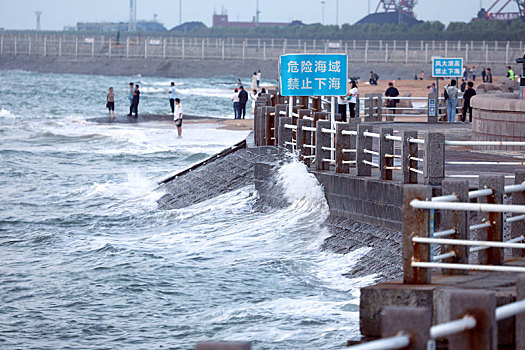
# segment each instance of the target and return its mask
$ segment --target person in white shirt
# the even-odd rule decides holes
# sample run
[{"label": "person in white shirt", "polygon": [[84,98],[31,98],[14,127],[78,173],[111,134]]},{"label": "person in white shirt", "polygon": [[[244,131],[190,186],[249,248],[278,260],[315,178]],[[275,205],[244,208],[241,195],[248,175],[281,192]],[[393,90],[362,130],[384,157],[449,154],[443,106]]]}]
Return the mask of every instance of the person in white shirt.
[{"label": "person in white shirt", "polygon": [[337,100],[338,100],[338,113],[340,114],[342,123],[347,121],[347,103],[346,96],[339,96]]},{"label": "person in white shirt", "polygon": [[251,109],[251,113],[254,114],[255,108],[255,103],[258,97],[258,94],[256,90],[253,90],[252,93],[249,94],[249,96],[252,101]]},{"label": "person in white shirt", "polygon": [[169,100],[172,114],[173,112],[174,114],[174,109],[175,91],[175,86],[174,82],[171,82],[169,92]]},{"label": "person in white shirt", "polygon": [[251,88],[253,89],[257,89],[257,74],[255,71],[252,76],[252,83]]},{"label": "person in white shirt", "polygon": [[177,128],[178,133],[178,137],[181,137],[182,131],[182,127],[183,113],[179,98],[175,98],[175,105],[174,118],[175,124]]},{"label": "person in white shirt", "polygon": [[259,89],[260,85],[261,76],[261,72],[259,69],[257,72],[257,86]]},{"label": "person in white shirt", "polygon": [[350,83],[350,90],[347,99],[349,101],[350,117],[350,118],[354,118],[356,117],[355,108],[357,101],[358,89],[355,81],[352,80]]},{"label": "person in white shirt", "polygon": [[231,99],[233,103],[234,115],[234,119],[240,119],[239,112],[239,96],[238,89],[236,89],[235,88],[234,93],[231,98]]}]

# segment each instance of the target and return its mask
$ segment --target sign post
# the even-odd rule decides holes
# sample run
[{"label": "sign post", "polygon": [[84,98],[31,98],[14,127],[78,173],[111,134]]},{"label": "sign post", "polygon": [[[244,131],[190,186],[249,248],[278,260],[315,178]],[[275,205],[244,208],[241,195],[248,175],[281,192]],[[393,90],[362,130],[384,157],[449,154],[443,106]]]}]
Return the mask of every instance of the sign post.
[{"label": "sign post", "polygon": [[[290,117],[292,110],[293,96],[331,96],[331,128],[335,130],[335,108],[336,96],[346,96],[348,92],[348,63],[346,54],[286,54],[279,57],[279,88],[281,96],[290,96]],[[334,134],[331,134],[332,144],[331,148],[333,149],[335,143]],[[332,149],[332,159],[334,159],[334,153]]]},{"label": "sign post", "polygon": [[[429,117],[439,117],[439,78],[458,77],[462,76],[463,68],[463,58],[452,58],[432,57],[432,76],[436,78],[436,87],[437,91],[434,102],[432,102],[433,98],[429,99]],[[431,105],[433,103],[435,107],[432,112]]]}]

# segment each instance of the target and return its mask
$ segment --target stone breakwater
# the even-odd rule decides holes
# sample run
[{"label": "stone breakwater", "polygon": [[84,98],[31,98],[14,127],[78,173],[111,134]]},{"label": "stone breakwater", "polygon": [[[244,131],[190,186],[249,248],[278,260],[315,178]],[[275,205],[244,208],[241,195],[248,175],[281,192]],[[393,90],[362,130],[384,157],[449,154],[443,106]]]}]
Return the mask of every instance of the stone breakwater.
[{"label": "stone breakwater", "polygon": [[[260,69],[263,73],[263,79],[276,80],[278,76],[278,66],[277,59],[242,60],[198,59],[126,58],[91,57],[58,57],[11,55],[2,55],[0,59],[0,70],[20,70],[50,73],[82,74],[93,75],[124,76],[139,74],[143,76],[161,76],[177,78],[204,78],[229,76],[238,77],[250,77],[254,71]],[[371,70],[378,73],[381,80],[399,79],[410,80],[421,71],[430,72],[431,68],[430,64],[388,64],[376,62],[372,63],[354,63],[350,60],[349,67],[349,77],[360,77],[361,81],[367,81]]]}]

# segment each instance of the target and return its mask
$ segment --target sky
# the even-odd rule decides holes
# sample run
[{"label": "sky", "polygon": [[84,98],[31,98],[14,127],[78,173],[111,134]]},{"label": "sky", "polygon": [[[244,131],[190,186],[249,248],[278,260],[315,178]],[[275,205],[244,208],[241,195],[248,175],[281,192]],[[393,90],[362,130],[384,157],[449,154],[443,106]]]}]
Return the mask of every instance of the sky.
[{"label": "sky", "polygon": [[[101,21],[116,22],[129,20],[129,0],[0,0],[0,28],[11,29],[35,29],[36,23],[34,11],[42,11],[41,22],[42,30],[61,30],[66,26],[74,26],[78,22],[90,22]],[[301,20],[305,23],[321,23],[324,15],[324,24],[336,24],[337,18],[339,24],[348,23],[352,24],[368,14],[369,2],[371,11],[374,12],[379,0],[324,0],[324,6],[320,0],[259,0],[260,21],[277,22],[288,22],[292,20]],[[158,21],[162,23],[169,29],[179,24],[179,1],[182,5],[182,22],[200,21],[210,27],[214,11],[220,14],[222,7],[227,11],[230,21],[250,21],[255,14],[256,0],[141,0],[137,0],[137,20],[152,20],[156,13]],[[481,6],[488,7],[496,0],[418,0],[415,9],[417,18],[423,20],[438,20],[446,24],[452,21],[461,21],[466,22],[475,17]],[[510,12],[516,12],[517,5],[513,2],[507,7]],[[337,12],[337,2],[340,8]]]}]

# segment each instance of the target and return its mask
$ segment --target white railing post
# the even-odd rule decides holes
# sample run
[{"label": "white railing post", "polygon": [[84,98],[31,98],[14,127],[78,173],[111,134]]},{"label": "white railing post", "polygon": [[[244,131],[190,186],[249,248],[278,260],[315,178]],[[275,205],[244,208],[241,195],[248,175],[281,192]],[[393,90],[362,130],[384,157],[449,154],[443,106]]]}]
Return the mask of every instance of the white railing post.
[{"label": "white railing post", "polygon": [[245,58],[245,52],[246,44],[246,40],[244,40],[242,44],[242,59],[244,62]]},{"label": "white railing post", "polygon": [[181,46],[182,44],[181,51],[181,58],[184,59],[185,55],[185,40],[183,37],[182,39]]},{"label": "white railing post", "polygon": [[91,47],[92,45],[92,51],[91,49],[92,53],[92,57],[94,57],[94,52],[95,38],[94,37],[92,43]]},{"label": "white railing post", "polygon": [[109,38],[108,41],[108,57],[111,58],[112,52],[111,53],[112,45],[112,38]]},{"label": "white railing post", "polygon": [[428,43],[425,43],[425,63],[427,63],[429,61],[428,56]]},{"label": "white railing post", "polygon": [[47,56],[47,35],[45,35],[44,38],[44,49],[43,47],[44,52],[44,56]]},{"label": "white railing post", "polygon": [[28,36],[28,56],[31,56],[31,45],[32,47],[31,43],[32,44],[31,40],[31,36]]},{"label": "white railing post", "polygon": [[510,44],[507,40],[506,48],[505,59],[505,64],[508,64],[509,60],[509,52]]},{"label": "white railing post", "polygon": [[202,42],[201,55],[201,60],[204,60],[205,54],[205,43],[203,38]]},{"label": "white railing post", "polygon": [[448,41],[445,41],[445,57],[448,57]]},{"label": "white railing post", "polygon": [[388,63],[388,43],[386,43],[385,46],[385,63]]},{"label": "white railing post", "polygon": [[148,39],[145,39],[144,42],[144,58],[147,58],[148,54],[148,49],[147,51],[148,45]]},{"label": "white railing post", "polygon": [[225,58],[225,44],[224,40],[221,40],[222,44],[222,60],[226,59]]},{"label": "white railing post", "polygon": [[469,44],[466,44],[465,57],[465,63],[468,63],[469,57]]},{"label": "white railing post", "polygon": [[130,38],[128,35],[126,42],[126,58],[129,58],[129,54],[130,42]]},{"label": "white railing post", "polygon": [[17,53],[17,35],[15,35],[14,38],[14,54],[16,57]]},{"label": "white railing post", "polygon": [[62,55],[62,36],[61,38],[60,36],[59,41],[58,56],[61,57]]},{"label": "white railing post", "polygon": [[264,41],[263,44],[263,60],[266,60],[266,41]]},{"label": "white railing post", "polygon": [[78,36],[79,35],[75,36],[75,57],[78,57]]},{"label": "white railing post", "polygon": [[364,57],[365,63],[368,63],[368,47],[369,43],[368,40],[366,40],[365,45],[365,53]]}]

